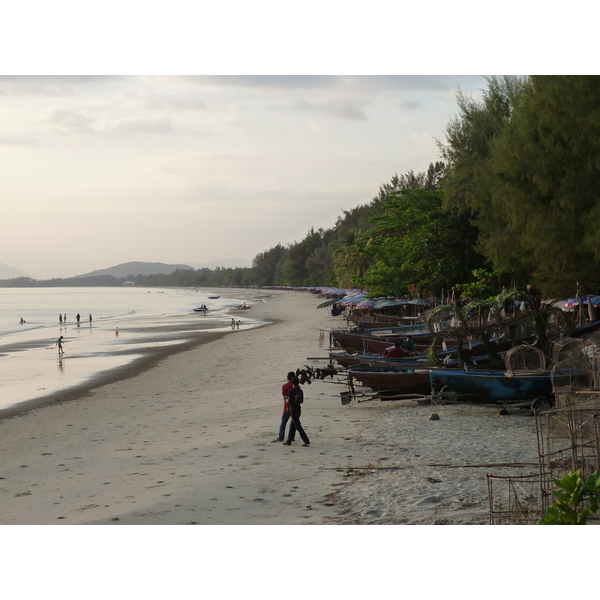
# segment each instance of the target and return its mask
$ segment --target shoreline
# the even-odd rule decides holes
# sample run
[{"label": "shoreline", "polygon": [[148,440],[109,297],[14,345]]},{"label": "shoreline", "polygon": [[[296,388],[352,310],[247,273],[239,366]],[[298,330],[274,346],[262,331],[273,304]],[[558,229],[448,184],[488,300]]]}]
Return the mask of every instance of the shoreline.
[{"label": "shoreline", "polygon": [[[26,412],[36,407],[48,405],[60,398],[73,398],[105,383],[124,379],[151,367],[164,357],[194,347],[211,339],[231,333],[227,313],[221,308],[209,316],[186,313],[118,317],[80,327],[73,324],[42,328],[5,336],[0,345],[0,353],[5,373],[1,384],[0,420]],[[59,334],[65,336],[66,352],[56,360],[55,340]],[[265,295],[246,291],[244,298],[249,301],[260,301]],[[245,328],[263,326],[263,322],[248,317],[244,324]]]},{"label": "shoreline", "polygon": [[[120,379],[71,391],[69,397],[47,399],[48,403],[1,422],[0,451],[4,461],[0,470],[0,500],[4,504],[0,524],[177,524],[322,523],[319,512],[304,514],[301,504],[290,510],[290,496],[300,495],[294,481],[314,478],[314,465],[304,460],[290,469],[290,457],[301,448],[273,444],[281,417],[282,402],[280,390],[287,371],[303,366],[305,357],[328,354],[320,349],[317,330],[310,332],[310,340],[299,341],[298,336],[306,338],[306,328],[302,320],[287,320],[288,312],[316,311],[311,294],[280,292],[253,307],[253,316],[270,324],[233,331],[182,346],[169,347]],[[306,426],[318,439],[316,414],[325,409],[316,405],[324,382],[314,382],[308,392],[313,399]],[[310,494],[317,501],[329,489],[320,487]],[[265,515],[262,502],[275,504],[277,509]],[[341,406],[338,395],[334,400],[336,409]],[[316,316],[328,318],[322,311]],[[286,484],[290,491],[279,489]]]},{"label": "shoreline", "polygon": [[472,406],[435,406],[439,421],[428,420],[433,408],[406,401],[372,401],[343,405],[340,396],[345,381],[315,381],[305,387],[301,421],[312,443],[305,449],[298,440],[290,447],[275,443],[283,405],[280,391],[287,372],[312,363],[307,357],[319,357],[321,367],[329,355],[320,332],[342,322],[316,306],[318,300],[310,293],[280,291],[258,306],[254,316],[270,325],[238,330],[177,352],[171,347],[149,367],[122,379],[103,383],[66,402],[55,402],[12,419],[0,420],[0,479],[1,524],[55,524],[146,525],[207,524],[220,525],[367,524],[487,524],[488,516],[486,469],[474,465],[505,465],[491,470],[494,475],[526,473],[516,465],[537,461],[537,443],[534,419],[519,411],[500,418],[495,412]]},{"label": "shoreline", "polygon": [[[143,350],[143,355],[124,365],[108,369],[92,376],[86,381],[80,384],[70,386],[40,397],[24,401],[11,407],[0,409],[0,422],[6,419],[22,416],[33,410],[41,409],[54,404],[67,402],[80,399],[85,397],[98,388],[137,376],[153,368],[168,357],[183,352],[191,350],[196,347],[227,335],[227,332],[203,332],[203,338],[209,337],[210,339],[187,340],[175,345],[164,347],[147,348]],[[130,356],[130,351],[125,353]]]}]

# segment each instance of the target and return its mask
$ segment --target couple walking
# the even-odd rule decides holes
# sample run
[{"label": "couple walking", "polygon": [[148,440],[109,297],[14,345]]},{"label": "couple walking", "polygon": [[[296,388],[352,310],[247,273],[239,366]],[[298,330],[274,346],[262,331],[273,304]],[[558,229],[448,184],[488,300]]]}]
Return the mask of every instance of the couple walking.
[{"label": "couple walking", "polygon": [[[299,380],[292,371],[287,374],[287,381],[282,387],[282,395],[284,399],[284,407],[278,437],[274,442],[282,442],[287,445],[291,445],[295,438],[296,430],[303,441],[303,446],[307,447],[311,444],[300,422],[301,410],[301,406],[303,402],[303,392],[299,384]],[[286,424],[291,417],[291,422],[287,440],[284,442]]]}]

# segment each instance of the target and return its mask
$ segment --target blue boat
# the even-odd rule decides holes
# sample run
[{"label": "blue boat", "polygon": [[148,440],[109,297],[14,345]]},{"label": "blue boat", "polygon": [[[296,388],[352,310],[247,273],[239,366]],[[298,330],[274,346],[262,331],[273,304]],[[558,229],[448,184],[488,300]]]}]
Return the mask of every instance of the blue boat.
[{"label": "blue boat", "polygon": [[437,396],[442,402],[449,402],[490,405],[520,404],[524,406],[531,405],[532,410],[545,410],[551,408],[554,402],[552,375],[548,371],[538,374],[509,374],[505,371],[485,371],[469,372],[462,370],[438,369],[430,369],[430,378],[433,397]]}]

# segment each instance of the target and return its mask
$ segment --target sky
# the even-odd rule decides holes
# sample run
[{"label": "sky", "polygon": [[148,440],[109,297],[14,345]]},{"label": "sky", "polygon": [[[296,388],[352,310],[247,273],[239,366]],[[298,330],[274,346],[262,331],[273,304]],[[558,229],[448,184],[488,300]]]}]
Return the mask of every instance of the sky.
[{"label": "sky", "polygon": [[96,75],[0,76],[0,194],[3,199],[0,261],[22,270],[37,279],[74,276],[130,261],[196,263],[235,258],[253,259],[261,251],[302,240],[310,228],[331,228],[343,211],[369,202],[393,175],[421,171],[440,158],[436,140],[443,140],[445,127],[456,113],[456,90],[477,95],[486,85],[483,76],[355,75],[166,75],[116,76]]},{"label": "sky", "polygon": [[369,202],[394,175],[422,171],[441,157],[436,143],[457,111],[456,91],[478,96],[486,86],[485,75],[595,72],[594,20],[581,21],[577,13],[561,14],[509,0],[490,19],[473,0],[416,4],[373,0],[368,5],[346,0],[305,0],[301,3],[264,0],[212,3],[172,0],[168,3],[104,0],[101,11],[75,0],[50,2],[9,3],[2,16],[6,24],[0,43],[0,261],[39,279],[73,276],[131,261],[198,264],[235,258],[253,259],[261,251],[302,240],[311,228],[331,228],[343,211]]}]

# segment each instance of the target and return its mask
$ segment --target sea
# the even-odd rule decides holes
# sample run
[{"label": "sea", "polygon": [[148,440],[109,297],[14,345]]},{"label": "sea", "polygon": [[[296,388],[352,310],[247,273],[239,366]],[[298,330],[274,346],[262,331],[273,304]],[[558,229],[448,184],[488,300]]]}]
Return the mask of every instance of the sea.
[{"label": "sea", "polygon": [[[127,365],[155,347],[182,343],[190,338],[190,332],[211,331],[232,332],[232,315],[242,328],[254,327],[264,323],[250,317],[250,311],[229,312],[229,308],[246,303],[250,306],[256,301],[262,301],[257,290],[226,289],[148,288],[122,286],[118,287],[62,288],[0,288],[0,411],[88,382],[106,372]],[[64,355],[59,355],[56,342],[62,334],[64,342]],[[194,312],[194,307],[204,306],[209,310],[204,313]],[[208,296],[220,296],[214,300]]]}]

